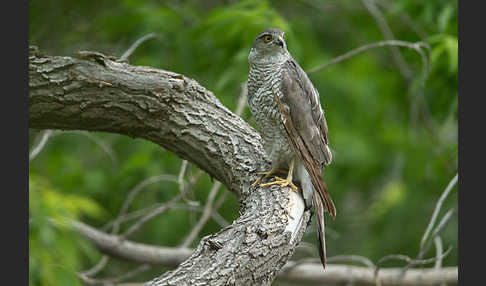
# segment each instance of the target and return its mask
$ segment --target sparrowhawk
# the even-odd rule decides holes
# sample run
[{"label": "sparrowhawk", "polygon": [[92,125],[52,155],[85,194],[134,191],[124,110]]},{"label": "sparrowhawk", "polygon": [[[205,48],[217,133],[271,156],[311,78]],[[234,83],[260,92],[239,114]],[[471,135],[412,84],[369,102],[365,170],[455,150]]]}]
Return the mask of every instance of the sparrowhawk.
[{"label": "sparrowhawk", "polygon": [[[336,214],[335,207],[322,177],[323,165],[329,165],[332,159],[332,155],[328,145],[328,128],[320,102],[319,94],[304,71],[288,52],[283,31],[273,28],[262,31],[255,39],[249,55],[250,69],[248,79],[248,104],[263,140],[264,148],[272,162],[272,170],[258,174],[268,176],[279,172],[289,170],[286,180],[276,176],[274,181],[259,185],[263,187],[275,184],[283,186],[290,186],[293,190],[298,192],[298,188],[291,181],[299,182],[302,189],[302,193],[307,209],[313,204],[317,216],[319,251],[323,267],[325,267],[326,254],[325,249],[324,208],[334,219]],[[259,184],[260,178],[254,183]]]}]

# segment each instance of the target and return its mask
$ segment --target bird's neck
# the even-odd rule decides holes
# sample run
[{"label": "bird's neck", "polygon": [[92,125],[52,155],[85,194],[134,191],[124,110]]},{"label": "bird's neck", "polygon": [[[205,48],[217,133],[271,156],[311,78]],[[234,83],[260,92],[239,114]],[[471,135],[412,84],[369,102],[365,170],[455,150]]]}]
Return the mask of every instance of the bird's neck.
[{"label": "bird's neck", "polygon": [[270,66],[275,67],[276,65],[280,65],[282,64],[289,59],[289,55],[288,53],[284,53],[264,54],[263,55],[257,52],[253,49],[250,52],[249,58],[250,68],[265,68]]}]

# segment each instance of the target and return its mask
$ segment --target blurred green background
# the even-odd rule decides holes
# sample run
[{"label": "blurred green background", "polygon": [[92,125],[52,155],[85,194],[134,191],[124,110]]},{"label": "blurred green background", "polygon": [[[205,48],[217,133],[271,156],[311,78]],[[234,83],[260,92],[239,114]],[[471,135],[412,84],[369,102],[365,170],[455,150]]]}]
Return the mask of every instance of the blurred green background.
[{"label": "blurred green background", "polygon": [[[365,44],[385,40],[387,27],[398,40],[427,43],[431,50],[424,49],[424,58],[413,49],[397,48],[403,60],[401,68],[392,50],[387,47],[372,49],[309,76],[319,91],[329,127],[330,146],[335,156],[324,176],[338,210],[337,220],[327,222],[328,256],[354,254],[368,257],[374,262],[388,254],[403,254],[416,258],[422,236],[428,224],[437,200],[457,171],[457,122],[458,86],[457,1],[441,0],[379,0],[375,2],[378,15],[360,0],[300,1],[150,1],[127,0],[117,1],[31,0],[29,6],[29,44],[36,45],[46,54],[71,56],[79,50],[92,50],[119,57],[138,39],[151,32],[159,36],[144,42],[129,58],[130,64],[151,66],[183,74],[196,80],[211,91],[230,109],[235,109],[241,86],[248,74],[247,57],[254,38],[264,28],[278,27],[285,31],[289,50],[305,70],[317,67],[342,54]],[[75,274],[97,263],[102,255],[77,234],[62,226],[51,223],[64,217],[74,218],[100,228],[117,216],[128,193],[141,182],[153,176],[166,174],[177,177],[183,161],[175,155],[150,142],[107,133],[71,132],[55,132],[43,149],[30,163],[29,215],[30,285],[83,285]],[[140,242],[166,246],[178,246],[184,239],[202,213],[181,208],[168,211],[146,225],[130,239]],[[163,181],[146,186],[131,206],[129,212],[169,200],[179,193],[177,183]],[[447,266],[457,266],[457,213],[440,234],[445,248],[454,247],[443,263]],[[222,187],[216,199],[226,196],[218,212],[229,224],[238,216],[238,202]],[[212,183],[208,175],[203,174],[194,186],[191,198],[204,205]],[[98,277],[121,276],[137,264],[113,259]],[[202,236],[218,231],[222,227],[211,218],[191,247],[195,247]],[[440,216],[457,205],[457,186],[444,203]],[[130,280],[143,281],[154,277],[167,269],[156,267]],[[311,224],[303,240],[314,246],[316,242],[315,225]],[[318,252],[299,248],[294,257],[318,257]],[[42,132],[31,132],[30,140],[31,150],[40,140]],[[186,178],[197,173],[197,168],[189,163]],[[253,125],[247,107],[241,116]],[[384,266],[403,266],[404,262],[388,262]],[[434,257],[433,246],[424,257]],[[122,231],[130,227],[122,223]]]}]

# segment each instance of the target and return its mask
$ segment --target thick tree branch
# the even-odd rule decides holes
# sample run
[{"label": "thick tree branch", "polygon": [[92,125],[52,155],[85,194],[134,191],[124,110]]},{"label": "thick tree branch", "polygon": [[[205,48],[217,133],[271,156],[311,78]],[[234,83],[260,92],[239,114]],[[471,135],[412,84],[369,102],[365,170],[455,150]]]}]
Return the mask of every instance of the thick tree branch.
[{"label": "thick tree branch", "polygon": [[[142,263],[175,267],[190,256],[192,250],[185,248],[174,248],[158,247],[126,241],[121,242],[117,236],[104,233],[80,222],[72,221],[71,226],[77,231],[94,244],[102,252],[118,257]],[[322,271],[322,267],[317,259],[317,263],[308,263],[288,262],[276,276],[279,281],[302,283],[342,284],[354,282],[354,285],[375,285],[374,271],[376,267],[362,267],[347,265],[340,265],[330,264],[326,267],[326,271]],[[410,269],[402,279],[400,279],[401,268],[382,268],[379,273],[378,278],[384,285],[436,285],[442,283],[449,285],[457,285],[458,277],[458,271],[457,267],[446,267],[441,269],[435,269],[431,268],[423,269]]]},{"label": "thick tree branch", "polygon": [[44,56],[31,48],[29,59],[29,118],[30,128],[47,129],[71,129],[112,132],[149,140],[177,154],[182,158],[192,162],[225,185],[237,195],[241,191],[247,192],[252,173],[267,167],[260,136],[247,123],[223,106],[213,94],[193,80],[182,75],[149,67],[135,66],[111,60],[107,57],[96,53],[86,52],[80,53],[85,59],[78,59],[70,57]]},{"label": "thick tree branch", "polygon": [[[203,238],[193,254],[173,271],[151,281],[148,285],[190,285],[203,284],[220,285],[270,285],[279,270],[292,255],[295,248],[300,241],[310,218],[310,211],[305,211],[302,198],[288,188],[274,187],[250,190],[250,182],[256,179],[256,172],[270,168],[258,135],[247,123],[223,106],[213,94],[193,80],[182,75],[149,67],[138,67],[115,61],[101,54],[92,52],[80,52],[81,59],[40,55],[35,49],[31,49],[29,60],[29,120],[31,128],[48,129],[74,129],[112,132],[150,140],[177,154],[182,158],[194,163],[218,180],[239,197],[241,205],[240,216],[233,224],[212,235]],[[111,244],[101,250],[112,255],[124,257],[121,249],[139,249],[140,245],[125,241],[119,246]],[[156,249],[151,249],[138,257],[144,257]],[[180,261],[171,260],[173,264]]]}]

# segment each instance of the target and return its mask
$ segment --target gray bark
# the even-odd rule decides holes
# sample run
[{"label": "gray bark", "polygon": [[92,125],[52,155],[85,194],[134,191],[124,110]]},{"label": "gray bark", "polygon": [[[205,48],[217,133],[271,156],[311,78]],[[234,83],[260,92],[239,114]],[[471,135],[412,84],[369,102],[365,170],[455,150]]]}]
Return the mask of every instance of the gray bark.
[{"label": "gray bark", "polygon": [[[382,285],[397,285],[401,286],[412,285],[416,286],[423,285],[458,285],[458,267],[443,267],[439,269],[430,268],[422,269],[408,269],[405,275],[401,277],[402,268],[381,268],[376,279],[374,276],[375,268],[358,266],[330,264],[326,267],[326,271],[322,271],[322,267],[320,263],[289,261],[279,272],[276,278],[278,282],[289,283],[284,285],[304,284],[315,285],[367,285],[372,286],[377,284],[377,280],[381,281]],[[192,250],[185,248],[158,247],[125,240],[121,242],[119,236],[105,233],[78,221],[69,221],[70,226],[90,241],[102,252],[111,256],[118,257],[145,264],[158,265],[176,267],[191,255]],[[128,284],[121,285],[128,286]]]},{"label": "gray bark", "polygon": [[179,74],[149,67],[134,66],[116,61],[97,53],[80,53],[82,59],[43,55],[31,47],[29,58],[29,128],[83,130],[112,132],[152,141],[193,163],[221,182],[239,198],[241,204],[240,217],[231,225],[214,234],[203,238],[192,255],[175,270],[151,281],[146,285],[270,285],[278,271],[292,255],[304,232],[310,217],[309,211],[303,211],[303,200],[288,188],[273,187],[252,189],[250,183],[256,179],[255,172],[269,168],[269,163],[265,156],[259,135],[247,123],[223,106],[214,95],[192,79]]}]

